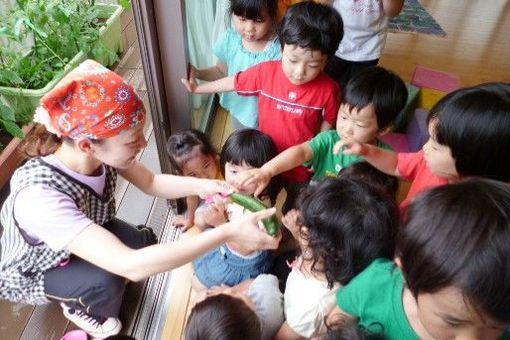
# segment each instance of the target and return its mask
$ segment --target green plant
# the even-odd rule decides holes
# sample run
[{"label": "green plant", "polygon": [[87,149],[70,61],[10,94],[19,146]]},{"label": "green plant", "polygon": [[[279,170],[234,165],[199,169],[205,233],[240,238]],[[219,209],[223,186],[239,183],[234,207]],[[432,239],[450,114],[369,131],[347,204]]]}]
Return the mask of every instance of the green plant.
[{"label": "green plant", "polygon": [[[99,40],[99,30],[103,24],[99,18],[98,11],[94,0],[17,0],[13,9],[6,14],[0,17],[0,37],[3,43],[0,44],[0,86],[28,89],[40,89],[53,79],[79,51],[83,51],[97,60],[101,60],[109,66],[118,60],[117,54],[104,46]],[[12,122],[25,123],[26,117],[14,117],[11,108],[1,103],[0,110],[0,128],[18,137],[20,130],[13,127]]]}]

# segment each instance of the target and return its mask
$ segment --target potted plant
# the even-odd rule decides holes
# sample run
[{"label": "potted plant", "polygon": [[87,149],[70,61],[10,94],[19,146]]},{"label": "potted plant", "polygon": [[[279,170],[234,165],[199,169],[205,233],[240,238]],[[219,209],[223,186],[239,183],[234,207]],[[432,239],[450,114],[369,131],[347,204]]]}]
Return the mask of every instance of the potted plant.
[{"label": "potted plant", "polygon": [[[85,59],[89,57],[99,61],[108,67],[118,60],[117,52],[121,50],[121,37],[120,16],[122,9],[120,5],[96,4],[94,0],[16,0],[15,6],[0,18],[0,152],[7,144],[2,134],[22,138],[24,133],[20,127],[31,122],[34,111],[41,97],[54,87],[63,76]],[[10,155],[5,155],[0,153],[0,167],[4,176],[13,172],[1,162],[18,165],[16,161],[9,161]],[[0,178],[0,188],[6,182]],[[25,127],[25,133],[30,129]]]}]

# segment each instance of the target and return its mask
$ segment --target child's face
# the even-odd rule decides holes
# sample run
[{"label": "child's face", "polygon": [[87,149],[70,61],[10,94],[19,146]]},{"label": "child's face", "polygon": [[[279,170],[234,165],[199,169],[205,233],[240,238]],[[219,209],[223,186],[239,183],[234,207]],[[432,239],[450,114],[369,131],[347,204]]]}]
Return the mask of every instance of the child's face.
[{"label": "child's face", "polygon": [[432,294],[418,294],[417,301],[417,316],[420,322],[428,333],[435,339],[498,339],[500,335],[505,331],[506,325],[497,322],[473,309],[466,298],[459,289],[453,287],[449,287]]},{"label": "child's face", "polygon": [[267,39],[272,30],[272,23],[269,16],[266,11],[263,11],[261,17],[261,18],[253,20],[240,16],[234,14],[232,15],[234,27],[237,32],[241,35],[243,40],[248,42],[252,42],[260,40]]},{"label": "child's face", "polygon": [[126,169],[135,164],[138,153],[147,146],[147,143],[143,131],[144,124],[142,123],[133,128],[123,132],[116,136],[108,138],[97,144],[91,144],[91,147],[94,157],[106,164],[118,169]]},{"label": "child's face", "polygon": [[455,161],[451,153],[451,149],[447,146],[438,143],[435,138],[435,121],[430,121],[428,128],[430,137],[423,147],[424,154],[424,158],[431,172],[438,176],[449,179],[455,179],[459,177],[455,165]]},{"label": "child's face", "polygon": [[284,44],[282,52],[282,66],[284,74],[293,85],[301,85],[311,81],[321,74],[325,67],[327,60],[327,56],[316,50],[305,49],[295,45],[290,45]]},{"label": "child's face", "polygon": [[200,146],[196,145],[193,149],[191,158],[182,166],[183,175],[192,177],[212,179],[216,178],[217,173],[218,169],[217,163],[215,157],[211,155],[206,155],[200,152]]},{"label": "child's face", "polygon": [[375,111],[372,105],[368,105],[360,110],[353,108],[350,111],[348,104],[342,104],[340,107],[337,118],[336,129],[339,136],[342,139],[350,138],[359,143],[367,143],[371,144],[375,143],[379,130],[375,113]]},{"label": "child's face", "polygon": [[240,187],[235,183],[235,181],[237,174],[254,168],[244,163],[241,165],[236,165],[226,161],[225,166],[225,181],[232,186],[237,190],[242,193],[250,195],[254,194],[257,185],[258,184],[254,183]]}]

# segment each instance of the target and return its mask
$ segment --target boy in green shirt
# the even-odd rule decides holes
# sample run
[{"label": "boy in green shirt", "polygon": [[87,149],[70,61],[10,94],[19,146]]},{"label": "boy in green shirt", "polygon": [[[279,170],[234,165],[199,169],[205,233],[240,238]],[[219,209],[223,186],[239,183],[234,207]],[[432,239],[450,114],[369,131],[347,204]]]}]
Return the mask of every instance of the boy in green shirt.
[{"label": "boy in green shirt", "polygon": [[313,139],[285,150],[260,168],[247,171],[237,177],[237,182],[241,185],[248,185],[252,183],[257,183],[256,196],[263,190],[271,178],[281,173],[294,168],[302,164],[311,168],[314,173],[312,181],[315,181],[326,176],[336,176],[341,169],[355,162],[362,160],[360,157],[341,153],[333,154],[333,147],[343,137],[389,149],[390,147],[380,141],[376,138],[390,129],[392,122],[406,103],[407,93],[405,85],[399,76],[381,67],[371,67],[362,71],[350,80],[343,93],[343,100],[338,113],[336,125],[336,130],[330,130],[319,133]]},{"label": "boy in green shirt", "polygon": [[505,183],[488,180],[477,179],[435,188],[416,198],[411,205],[397,245],[397,267],[394,262],[381,258],[374,262],[337,293],[337,306],[329,316],[327,322],[329,326],[341,325],[353,320],[369,331],[382,334],[389,339],[510,339],[506,329],[510,321],[510,273],[508,265],[510,250],[510,187]]}]

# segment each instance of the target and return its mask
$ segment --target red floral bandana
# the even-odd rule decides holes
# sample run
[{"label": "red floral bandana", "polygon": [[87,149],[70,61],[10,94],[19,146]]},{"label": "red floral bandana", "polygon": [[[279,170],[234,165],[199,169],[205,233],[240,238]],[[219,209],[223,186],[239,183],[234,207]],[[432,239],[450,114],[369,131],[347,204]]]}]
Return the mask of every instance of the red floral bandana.
[{"label": "red floral bandana", "polygon": [[121,131],[131,129],[144,120],[145,110],[141,101],[131,86],[125,83],[121,77],[93,60],[86,60],[62,79],[55,88],[42,97],[40,102],[41,106],[36,111],[34,121],[42,123],[47,127],[48,131],[73,139],[84,137],[97,140],[104,139],[118,135]]}]

